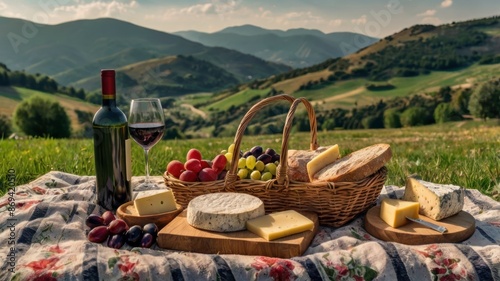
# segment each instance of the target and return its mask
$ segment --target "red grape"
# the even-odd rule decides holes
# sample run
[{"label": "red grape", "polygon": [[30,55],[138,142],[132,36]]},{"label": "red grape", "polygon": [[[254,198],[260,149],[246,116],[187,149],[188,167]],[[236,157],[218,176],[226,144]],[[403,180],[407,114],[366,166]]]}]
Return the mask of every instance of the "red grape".
[{"label": "red grape", "polygon": [[116,219],[116,218],[112,212],[111,211],[107,211],[102,214],[102,217],[104,221],[104,225],[109,225],[112,221]]},{"label": "red grape", "polygon": [[200,161],[202,160],[202,156],[200,151],[196,149],[193,148],[189,150],[186,156],[186,160],[195,159],[199,160]]},{"label": "red grape", "polygon": [[169,162],[167,166],[167,172],[171,174],[173,176],[177,178],[179,178],[180,174],[185,170],[184,168],[184,164],[178,160],[173,160]]},{"label": "red grape", "polygon": [[218,174],[214,169],[210,168],[204,168],[199,172],[198,177],[202,182],[214,181],[217,180],[217,176]]},{"label": "red grape", "polygon": [[212,168],[218,173],[222,172],[223,169],[224,171],[227,161],[227,157],[226,159],[225,155],[220,154],[216,156],[213,161]]},{"label": "red grape", "polygon": [[117,219],[113,221],[108,225],[108,231],[112,234],[120,234],[128,230],[128,226],[126,222],[124,220],[120,219]]},{"label": "red grape", "polygon": [[198,181],[198,177],[196,173],[192,171],[188,170],[186,170],[180,175],[179,179],[182,181],[190,182],[194,182]]},{"label": "red grape", "polygon": [[108,238],[109,234],[108,230],[106,226],[98,226],[94,228],[88,233],[88,240],[91,242],[99,243],[103,242]]},{"label": "red grape", "polygon": [[196,174],[203,169],[202,168],[200,160],[196,159],[191,159],[187,161],[184,166],[186,170],[189,170],[195,172]]}]

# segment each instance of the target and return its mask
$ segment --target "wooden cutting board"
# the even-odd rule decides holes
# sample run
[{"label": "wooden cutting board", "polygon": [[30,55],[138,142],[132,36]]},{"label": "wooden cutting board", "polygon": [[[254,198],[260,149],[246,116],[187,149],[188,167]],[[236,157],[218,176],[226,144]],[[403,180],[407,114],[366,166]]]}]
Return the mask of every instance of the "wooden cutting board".
[{"label": "wooden cutting board", "polygon": [[373,236],[382,240],[396,242],[411,245],[418,245],[434,243],[456,243],[461,242],[469,238],[475,232],[475,220],[473,216],[468,213],[463,211],[451,217],[438,221],[433,220],[427,217],[420,215],[420,219],[424,220],[446,227],[448,231],[442,234],[438,232],[414,222],[411,222],[403,226],[396,228],[392,228],[381,219],[379,215],[380,211],[380,206],[375,206],[368,211],[365,218],[365,229]]},{"label": "wooden cutting board", "polygon": [[247,230],[234,232],[222,233],[203,230],[195,228],[188,224],[186,218],[187,210],[185,210],[158,232],[157,245],[162,248],[176,250],[212,254],[229,254],[252,255],[258,255],[283,258],[289,258],[302,255],[310,244],[318,229],[319,224],[317,214],[310,212],[300,212],[314,222],[314,230],[300,233],[274,240],[268,241]]}]

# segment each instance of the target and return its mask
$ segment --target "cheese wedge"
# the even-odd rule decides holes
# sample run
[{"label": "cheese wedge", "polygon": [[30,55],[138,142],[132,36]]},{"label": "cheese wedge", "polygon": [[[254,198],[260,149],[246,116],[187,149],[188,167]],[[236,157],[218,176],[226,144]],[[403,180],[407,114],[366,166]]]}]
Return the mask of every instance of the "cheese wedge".
[{"label": "cheese wedge", "polygon": [[325,151],[316,156],[310,161],[306,165],[309,178],[310,181],[313,181],[313,177],[317,172],[325,167],[330,164],[334,162],[339,158],[340,154],[338,145],[336,144],[331,147]]},{"label": "cheese wedge", "polygon": [[250,231],[269,241],[305,231],[314,229],[314,222],[303,215],[293,210],[284,211],[273,213],[255,218],[247,221],[246,224],[246,228]]},{"label": "cheese wedge", "polygon": [[409,222],[405,217],[415,218],[419,218],[419,202],[413,202],[384,198],[381,204],[380,216],[387,224],[394,228],[402,226]]},{"label": "cheese wedge", "polygon": [[149,191],[142,193],[138,194],[134,202],[134,206],[136,209],[138,214],[141,216],[157,214],[176,210],[176,204],[174,196],[172,191],[169,189],[157,192],[159,191]]},{"label": "cheese wedge", "polygon": [[454,215],[458,213],[463,209],[464,203],[464,189],[459,186],[447,184],[438,184],[421,180],[415,178],[409,177],[406,182],[405,192],[403,196],[403,200],[413,201],[421,203],[419,213],[435,220],[440,220]]}]

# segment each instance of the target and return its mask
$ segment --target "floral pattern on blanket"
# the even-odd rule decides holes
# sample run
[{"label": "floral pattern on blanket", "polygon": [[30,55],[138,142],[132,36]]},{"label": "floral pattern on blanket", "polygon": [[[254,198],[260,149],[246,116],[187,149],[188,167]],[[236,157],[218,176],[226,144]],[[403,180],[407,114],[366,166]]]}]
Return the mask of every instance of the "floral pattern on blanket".
[{"label": "floral pattern on blanket", "polygon": [[[95,181],[93,177],[73,175],[55,171],[42,176],[31,183],[17,187],[13,196],[6,194],[0,200],[0,254],[3,258],[0,280],[229,280],[440,280],[500,280],[500,203],[474,190],[467,190],[464,210],[476,217],[476,230],[472,237],[461,243],[451,244],[436,244],[412,246],[378,240],[364,230],[362,215],[340,228],[321,227],[303,256],[285,259],[277,257],[190,253],[160,249],[155,245],[150,249],[136,248],[126,245],[119,250],[108,248],[105,243],[99,244],[88,242],[86,236],[88,229],[85,225],[85,218],[92,213],[103,213],[102,209],[94,203]],[[396,198],[402,196],[402,188],[388,186],[383,189],[379,199],[386,197]],[[154,177],[158,182],[162,182],[162,177]]]}]

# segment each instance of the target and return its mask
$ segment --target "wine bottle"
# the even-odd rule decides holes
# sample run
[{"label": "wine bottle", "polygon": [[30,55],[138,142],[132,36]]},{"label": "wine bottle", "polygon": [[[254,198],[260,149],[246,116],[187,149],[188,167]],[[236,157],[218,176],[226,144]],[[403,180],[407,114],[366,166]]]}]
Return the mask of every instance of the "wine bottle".
[{"label": "wine bottle", "polygon": [[132,196],[131,181],[130,152],[130,141],[127,123],[127,117],[116,105],[115,74],[115,70],[101,70],[102,94],[102,106],[95,114],[93,120],[94,151],[96,175],[96,203],[108,210],[115,210],[122,204],[131,200]]}]

